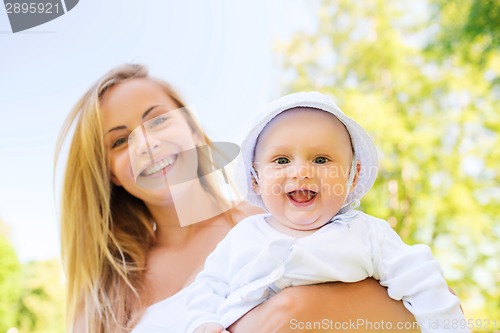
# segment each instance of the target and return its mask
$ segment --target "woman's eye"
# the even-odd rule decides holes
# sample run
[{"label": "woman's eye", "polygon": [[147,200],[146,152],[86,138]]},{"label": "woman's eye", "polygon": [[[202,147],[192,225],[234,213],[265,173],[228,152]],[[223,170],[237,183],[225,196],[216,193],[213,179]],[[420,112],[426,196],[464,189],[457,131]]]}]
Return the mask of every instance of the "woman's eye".
[{"label": "woman's eye", "polygon": [[279,157],[275,159],[274,162],[278,164],[286,164],[290,162],[290,160],[288,158],[284,157]]},{"label": "woman's eye", "polygon": [[327,158],[322,156],[317,156],[319,157],[314,158],[313,162],[317,164],[324,164],[328,162],[328,159]]},{"label": "woman's eye", "polygon": [[121,137],[123,138],[120,138],[116,140],[112,143],[112,147],[111,147],[112,149],[118,147],[123,144],[127,142],[128,140],[129,139],[125,137]]},{"label": "woman's eye", "polygon": [[153,128],[165,122],[167,119],[166,117],[162,117],[162,116],[154,119],[149,122],[149,128]]}]

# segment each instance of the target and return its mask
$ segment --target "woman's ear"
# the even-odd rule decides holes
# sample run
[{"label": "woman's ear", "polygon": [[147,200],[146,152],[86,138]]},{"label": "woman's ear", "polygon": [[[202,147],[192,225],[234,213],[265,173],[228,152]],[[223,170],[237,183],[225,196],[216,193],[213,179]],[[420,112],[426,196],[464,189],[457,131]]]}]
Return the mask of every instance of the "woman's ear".
[{"label": "woman's ear", "polygon": [[122,186],[121,182],[119,181],[115,175],[111,173],[110,178],[111,178],[111,182],[115,185],[118,186]]},{"label": "woman's ear", "polygon": [[194,130],[193,131],[192,135],[193,137],[193,142],[194,142],[196,147],[199,147],[205,144],[203,139],[202,138],[201,134]]}]

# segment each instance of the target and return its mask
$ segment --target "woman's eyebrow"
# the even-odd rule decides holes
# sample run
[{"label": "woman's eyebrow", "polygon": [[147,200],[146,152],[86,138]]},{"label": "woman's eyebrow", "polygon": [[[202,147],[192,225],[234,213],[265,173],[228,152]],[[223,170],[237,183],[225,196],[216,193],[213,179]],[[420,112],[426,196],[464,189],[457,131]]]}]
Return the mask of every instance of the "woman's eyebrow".
[{"label": "woman's eyebrow", "polygon": [[142,118],[143,121],[153,109],[162,105],[155,105],[150,107],[143,113]]},{"label": "woman's eyebrow", "polygon": [[104,136],[108,135],[109,134],[113,131],[121,130],[126,129],[127,129],[127,126],[123,125],[119,125],[121,126],[117,126],[110,129]]},{"label": "woman's eyebrow", "polygon": [[[144,120],[152,110],[161,105],[156,105],[149,107],[142,115],[142,120]],[[111,132],[114,131],[120,130],[127,129],[127,126],[123,125],[122,125],[111,128],[105,135],[105,136]]]}]

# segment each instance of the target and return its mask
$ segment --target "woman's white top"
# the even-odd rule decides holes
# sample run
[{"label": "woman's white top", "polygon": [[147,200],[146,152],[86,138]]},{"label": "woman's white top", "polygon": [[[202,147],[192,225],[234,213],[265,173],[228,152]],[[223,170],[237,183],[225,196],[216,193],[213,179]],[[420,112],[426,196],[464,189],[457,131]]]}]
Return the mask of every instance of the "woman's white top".
[{"label": "woman's white top", "polygon": [[187,317],[187,308],[189,292],[193,287],[193,283],[191,285],[181,290],[175,294],[148,307],[140,321],[133,330],[132,333],[184,333]]},{"label": "woman's white top", "polygon": [[[458,327],[454,324],[465,322],[457,297],[450,293],[439,264],[433,257],[428,246],[420,244],[412,246],[406,245],[385,221],[357,211],[351,211],[334,218],[331,222],[309,235],[299,238],[284,235],[270,226],[266,220],[267,214],[251,216],[238,223],[218,245],[206,261],[204,270],[199,274],[187,293],[189,301],[189,312],[186,324],[187,331],[191,332],[202,323],[217,322],[226,328],[249,310],[285,287],[333,281],[356,282],[371,276],[387,287],[390,298],[401,300],[420,324],[422,332],[471,332],[467,327]],[[176,315],[172,308],[172,313],[164,312],[164,322]],[[186,319],[184,311],[181,318]]]}]

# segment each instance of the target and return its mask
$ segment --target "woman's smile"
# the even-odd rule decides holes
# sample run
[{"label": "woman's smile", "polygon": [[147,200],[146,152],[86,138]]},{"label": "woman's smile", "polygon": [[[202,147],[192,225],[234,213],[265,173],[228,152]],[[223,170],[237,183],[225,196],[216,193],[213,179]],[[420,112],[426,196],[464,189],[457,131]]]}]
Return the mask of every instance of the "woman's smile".
[{"label": "woman's smile", "polygon": [[170,170],[172,166],[175,162],[177,160],[178,154],[174,155],[172,155],[161,159],[155,162],[144,169],[139,175],[139,176],[144,177],[164,175],[165,174]]}]

